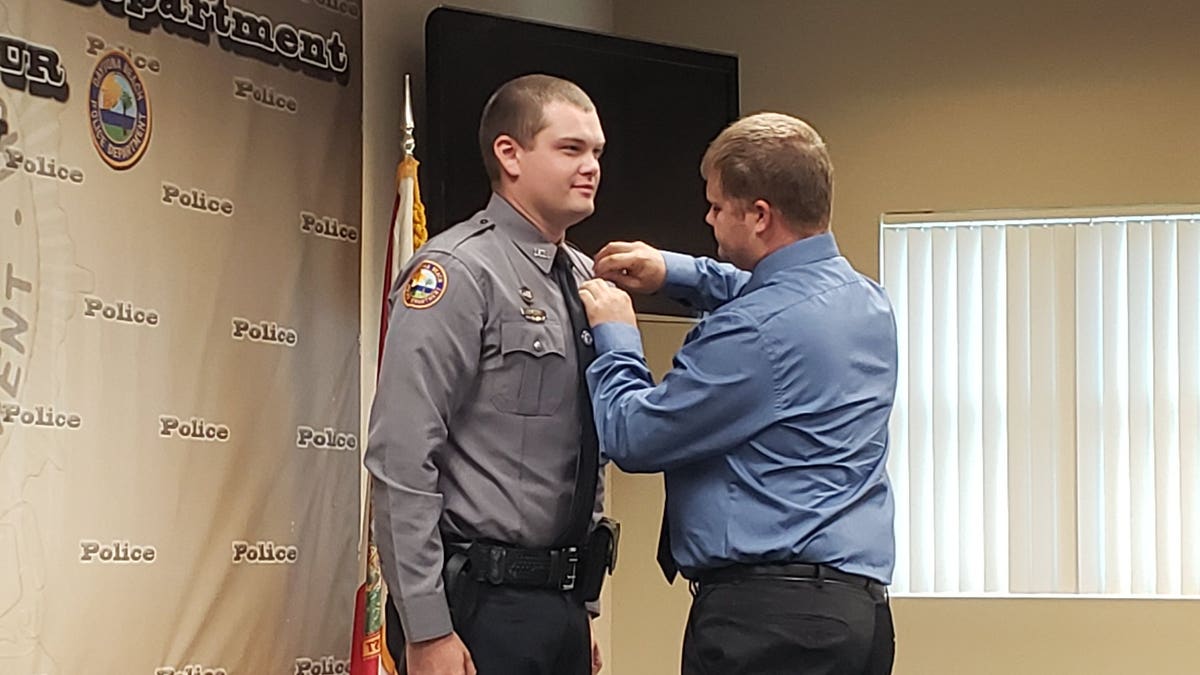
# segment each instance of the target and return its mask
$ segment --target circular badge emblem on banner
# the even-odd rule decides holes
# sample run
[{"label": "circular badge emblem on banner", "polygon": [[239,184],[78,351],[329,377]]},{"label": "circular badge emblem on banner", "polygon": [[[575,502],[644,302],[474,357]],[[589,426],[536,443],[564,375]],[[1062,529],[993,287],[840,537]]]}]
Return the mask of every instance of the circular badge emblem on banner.
[{"label": "circular badge emblem on banner", "polygon": [[91,75],[89,95],[89,124],[93,143],[106,163],[114,169],[123,170],[134,166],[142,157],[150,140],[151,122],[150,107],[146,89],[131,60],[123,52],[113,51],[102,56]]},{"label": "circular badge emblem on banner", "polygon": [[411,274],[409,280],[404,289],[403,300],[405,306],[416,309],[422,309],[430,307],[437,303],[445,293],[447,280],[445,270],[437,263],[427,260],[420,263]]}]

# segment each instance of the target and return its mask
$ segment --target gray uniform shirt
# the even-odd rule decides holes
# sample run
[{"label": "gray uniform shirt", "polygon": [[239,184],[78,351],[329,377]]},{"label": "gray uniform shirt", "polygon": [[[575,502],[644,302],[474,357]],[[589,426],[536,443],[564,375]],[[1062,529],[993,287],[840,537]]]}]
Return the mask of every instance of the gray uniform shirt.
[{"label": "gray uniform shirt", "polygon": [[[370,422],[365,464],[373,479],[374,532],[385,581],[398,611],[407,640],[416,642],[448,634],[452,629],[442,581],[444,542],[482,539],[522,547],[549,547],[567,529],[580,447],[580,417],[575,346],[565,301],[550,271],[557,248],[502,198],[494,194],[485,210],[431,239],[409,262],[389,298],[392,312]],[[578,282],[591,277],[591,260],[576,250],[569,250]],[[595,519],[604,503],[602,481],[597,490]]]}]

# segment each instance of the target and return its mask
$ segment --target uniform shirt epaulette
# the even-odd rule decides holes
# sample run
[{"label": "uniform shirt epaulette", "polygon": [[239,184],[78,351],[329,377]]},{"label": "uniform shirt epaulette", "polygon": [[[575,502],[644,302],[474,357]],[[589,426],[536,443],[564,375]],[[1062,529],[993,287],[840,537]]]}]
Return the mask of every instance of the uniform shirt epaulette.
[{"label": "uniform shirt epaulette", "polygon": [[446,244],[449,251],[452,251],[460,246],[465,242],[473,238],[490,231],[496,227],[496,223],[487,217],[478,214],[472,218],[458,224],[453,228],[454,234]]}]

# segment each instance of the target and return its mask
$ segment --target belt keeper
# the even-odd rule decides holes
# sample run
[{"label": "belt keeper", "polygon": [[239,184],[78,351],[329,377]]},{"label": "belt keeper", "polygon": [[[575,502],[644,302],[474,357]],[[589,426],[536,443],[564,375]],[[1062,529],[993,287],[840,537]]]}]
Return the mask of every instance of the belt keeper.
[{"label": "belt keeper", "polygon": [[507,551],[500,546],[489,548],[489,554],[488,567],[486,577],[489,582],[494,585],[499,585],[503,583],[505,579],[505,560]]}]

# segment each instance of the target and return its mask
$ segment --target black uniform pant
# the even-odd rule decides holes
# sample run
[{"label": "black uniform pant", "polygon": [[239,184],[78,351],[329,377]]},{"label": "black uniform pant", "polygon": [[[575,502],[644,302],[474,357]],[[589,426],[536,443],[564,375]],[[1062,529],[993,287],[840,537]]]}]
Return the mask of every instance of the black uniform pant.
[{"label": "black uniform pant", "polygon": [[[454,628],[468,649],[479,675],[591,675],[591,643],[589,617],[584,605],[569,592],[480,584],[474,611]],[[404,639],[397,611],[389,599],[386,610],[388,650],[400,665],[403,661]]]},{"label": "black uniform pant", "polygon": [[894,630],[886,592],[880,585],[853,584],[830,580],[755,576],[720,582],[693,584],[695,595],[684,637],[682,675],[884,675],[891,672],[894,654]]}]

